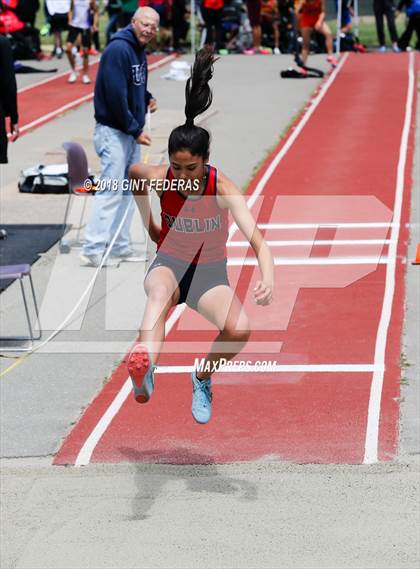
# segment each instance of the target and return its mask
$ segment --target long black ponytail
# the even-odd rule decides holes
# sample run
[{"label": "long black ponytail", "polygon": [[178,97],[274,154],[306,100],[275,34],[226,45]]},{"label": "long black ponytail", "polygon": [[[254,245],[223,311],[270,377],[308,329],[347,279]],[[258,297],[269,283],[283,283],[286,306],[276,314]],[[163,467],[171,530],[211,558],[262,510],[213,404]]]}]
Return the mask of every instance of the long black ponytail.
[{"label": "long black ponytail", "polygon": [[213,50],[207,46],[197,52],[190,76],[187,82],[185,92],[186,101],[185,106],[185,110],[186,122],[182,125],[177,127],[171,132],[168,143],[168,153],[170,155],[180,150],[188,150],[193,156],[200,156],[207,160],[209,156],[210,146],[210,135],[208,131],[201,127],[194,125],[194,119],[208,109],[212,102],[212,92],[209,86],[209,82],[213,75],[213,66],[215,59]]}]

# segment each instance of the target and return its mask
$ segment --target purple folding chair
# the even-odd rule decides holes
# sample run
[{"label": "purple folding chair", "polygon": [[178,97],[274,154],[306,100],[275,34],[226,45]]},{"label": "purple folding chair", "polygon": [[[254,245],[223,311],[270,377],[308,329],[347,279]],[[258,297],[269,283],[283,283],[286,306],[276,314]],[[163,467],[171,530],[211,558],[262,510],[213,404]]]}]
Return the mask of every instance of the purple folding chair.
[{"label": "purple folding chair", "polygon": [[[0,280],[9,279],[18,279],[19,281],[24,304],[25,311],[29,332],[29,336],[14,336],[0,337],[0,341],[25,341],[30,340],[31,344],[27,347],[1,347],[0,352],[14,351],[12,352],[30,351],[33,347],[34,340],[37,340],[41,338],[41,331],[39,319],[39,313],[31,273],[31,265],[27,264],[17,264],[15,265],[8,265],[0,266]],[[36,317],[38,322],[39,330],[39,334],[34,336],[33,328],[31,322],[27,300],[23,281],[24,277],[28,277],[32,294]]]},{"label": "purple folding chair", "polygon": [[76,190],[84,187],[84,181],[90,177],[89,173],[87,157],[83,148],[79,143],[71,142],[66,142],[62,145],[66,152],[67,157],[69,186],[69,194],[66,207],[63,224],[63,233],[59,245],[60,253],[69,253],[71,249],[71,245],[80,244],[79,238],[80,234],[80,230],[84,216],[86,205],[86,201],[84,201],[82,211],[79,222],[76,240],[72,243],[66,242],[64,239],[72,197],[76,195],[83,198],[87,197]]}]

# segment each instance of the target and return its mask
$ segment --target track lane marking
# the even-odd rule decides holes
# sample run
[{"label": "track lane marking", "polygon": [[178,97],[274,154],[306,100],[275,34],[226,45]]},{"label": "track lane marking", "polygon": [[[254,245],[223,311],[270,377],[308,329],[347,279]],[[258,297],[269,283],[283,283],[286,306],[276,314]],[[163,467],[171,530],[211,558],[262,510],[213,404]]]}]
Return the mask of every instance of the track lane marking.
[{"label": "track lane marking", "polygon": [[[360,265],[395,264],[395,259],[375,257],[340,257],[298,258],[274,257],[274,266],[298,266],[311,265],[315,266],[320,265]],[[230,266],[258,266],[258,259],[241,257],[231,257],[233,258],[228,258],[227,265]]]},{"label": "track lane marking", "polygon": [[[386,239],[368,239],[364,240],[316,240],[318,241],[310,240],[294,240],[274,241],[266,240],[267,245],[270,247],[283,247],[309,245],[311,246],[332,245],[371,245],[375,244],[388,245],[392,242]],[[227,243],[227,247],[245,247],[249,248],[250,246],[249,242],[245,241],[234,241]]]},{"label": "track lane marking", "polygon": [[395,287],[395,272],[397,253],[397,248],[401,216],[405,176],[405,169],[407,156],[409,133],[412,119],[415,83],[414,72],[414,52],[410,52],[408,66],[408,81],[404,123],[402,128],[395,194],[393,223],[390,237],[391,241],[388,254],[389,261],[386,271],[384,297],[375,345],[374,363],[376,368],[373,374],[369,400],[364,456],[363,463],[368,464],[376,463],[378,459],[379,433],[380,412],[384,377],[384,370],[388,331],[391,318]]},{"label": "track lane marking", "polygon": [[[225,373],[239,373],[246,372],[251,373],[292,372],[321,373],[319,372],[334,373],[341,373],[345,372],[356,373],[370,373],[377,369],[381,372],[381,369],[373,364],[277,364],[269,365],[268,362],[266,366],[252,364],[244,366],[220,366],[217,371]],[[164,366],[158,366],[155,372],[159,374],[177,374],[190,373],[195,370],[194,366],[189,365],[181,366]]]}]

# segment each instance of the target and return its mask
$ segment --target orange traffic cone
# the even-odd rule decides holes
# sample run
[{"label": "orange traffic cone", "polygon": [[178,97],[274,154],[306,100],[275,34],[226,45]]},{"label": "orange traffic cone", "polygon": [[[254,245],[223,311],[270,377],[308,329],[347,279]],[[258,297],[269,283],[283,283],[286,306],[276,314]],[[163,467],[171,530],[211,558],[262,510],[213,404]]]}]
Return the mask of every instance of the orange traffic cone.
[{"label": "orange traffic cone", "polygon": [[415,260],[410,264],[414,265],[420,265],[420,243],[417,244]]}]

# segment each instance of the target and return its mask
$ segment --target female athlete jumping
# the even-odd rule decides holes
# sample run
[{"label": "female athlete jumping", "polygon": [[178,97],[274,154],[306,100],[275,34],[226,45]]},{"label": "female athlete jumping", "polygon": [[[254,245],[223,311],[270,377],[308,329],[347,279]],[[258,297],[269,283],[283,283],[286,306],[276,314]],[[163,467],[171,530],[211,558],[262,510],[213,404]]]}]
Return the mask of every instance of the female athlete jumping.
[{"label": "female athlete jumping", "polygon": [[[230,360],[245,346],[250,334],[249,322],[242,305],[229,284],[226,268],[226,243],[228,236],[228,210],[257,255],[261,276],[254,289],[254,298],[257,304],[265,306],[272,302],[273,280],[273,260],[269,249],[262,237],[240,191],[228,177],[209,164],[210,136],[206,130],[194,124],[194,119],[211,105],[212,93],[208,84],[213,74],[214,55],[209,47],[197,52],[191,75],[186,86],[185,123],[172,131],[168,142],[169,166],[153,166],[138,164],[131,167],[130,176],[135,184],[141,182],[135,196],[144,223],[152,240],[157,243],[157,254],[150,266],[144,282],[147,300],[140,332],[140,343],[135,346],[128,359],[128,368],[133,384],[135,398],[140,403],[147,403],[154,389],[153,371],[164,340],[165,324],[169,310],[177,304],[185,302],[217,327],[219,332],[205,361],[203,370],[215,370],[222,359]],[[211,415],[211,371],[192,372],[193,397],[192,402],[192,414],[197,423],[207,423]],[[155,189],[160,199],[161,211],[161,222],[157,224],[151,212],[149,196],[151,189]]]}]

